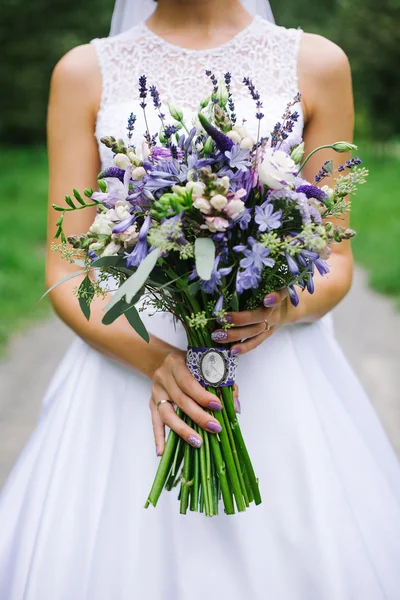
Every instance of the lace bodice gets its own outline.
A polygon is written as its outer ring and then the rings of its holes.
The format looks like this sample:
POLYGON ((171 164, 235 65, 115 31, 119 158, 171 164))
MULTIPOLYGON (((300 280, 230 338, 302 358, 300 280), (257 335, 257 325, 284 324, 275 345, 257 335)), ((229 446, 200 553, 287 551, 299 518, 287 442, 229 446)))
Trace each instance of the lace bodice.
MULTIPOLYGON (((162 102, 172 101, 182 109, 189 126, 194 121, 200 100, 209 95, 212 88, 204 70, 211 69, 218 78, 228 71, 232 73, 232 89, 239 125, 244 118, 249 132, 254 135, 257 124, 255 117, 255 105, 242 81, 245 76, 252 79, 263 100, 265 117, 262 122, 263 135, 268 135, 288 104, 298 91, 297 60, 301 29, 285 29, 256 16, 249 25, 228 42, 216 48, 204 50, 190 50, 169 43, 154 33, 143 22, 118 36, 93 40, 102 75, 103 83, 101 104, 97 119, 96 136, 98 140, 105 135, 126 138, 126 124, 131 111, 137 116, 135 133, 136 141, 141 143, 145 125, 139 102, 138 81, 140 75, 145 74, 149 85, 156 85, 162 102)), ((159 118, 149 98, 147 110, 149 128, 152 133, 158 132, 160 127, 159 118)), ((100 144, 100 152, 103 167, 109 165, 112 158, 111 151, 100 144)), ((295 107, 301 116, 292 135, 302 135, 303 121, 300 103, 295 107)))

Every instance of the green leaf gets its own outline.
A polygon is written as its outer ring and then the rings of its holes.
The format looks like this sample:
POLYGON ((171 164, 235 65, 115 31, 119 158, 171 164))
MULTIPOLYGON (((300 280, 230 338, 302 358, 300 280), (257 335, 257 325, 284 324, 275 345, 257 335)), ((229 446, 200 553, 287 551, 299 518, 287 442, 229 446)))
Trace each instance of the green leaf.
POLYGON ((193 295, 194 295, 199 291, 200 287, 200 282, 196 281, 192 283, 191 283, 188 288, 190 294, 193 295))
POLYGON ((142 339, 148 343, 150 339, 147 331, 141 319, 137 310, 133 304, 129 309, 124 312, 124 314, 130 324, 142 339))
POLYGON ((88 321, 90 317, 90 306, 94 296, 94 287, 88 275, 87 275, 80 284, 78 292, 78 297, 80 306, 83 313, 88 321))
POLYGON ((74 188, 73 191, 74 196, 79 203, 83 206, 85 206, 85 202, 82 197, 80 193, 77 189, 74 188))
POLYGON ((239 310, 239 301, 238 296, 236 291, 235 291, 232 297, 231 302, 231 307, 234 312, 238 312, 239 310))
POLYGON ((132 299, 145 284, 154 268, 161 253, 161 249, 156 248, 146 256, 138 268, 121 286, 115 293, 109 303, 102 309, 107 312, 121 299, 126 296, 127 303, 131 303, 132 299))
POLYGON ((63 283, 75 277, 86 273, 86 270, 80 270, 73 273, 71 273, 67 275, 50 287, 41 297, 39 301, 41 300, 52 291, 57 287, 63 283))
POLYGON ((91 265, 93 268, 106 266, 113 267, 117 266, 121 262, 122 257, 118 255, 119 256, 109 256, 101 257, 95 260, 91 265))
MULTIPOLYGON (((130 305, 127 304, 124 299, 120 299, 104 316, 101 322, 105 325, 108 325, 112 323, 123 314, 127 310, 129 310, 130 305)), ((135 305, 140 299, 143 293, 144 289, 143 287, 135 296, 132 300, 132 305, 135 305)))
POLYGON ((195 259, 196 269, 198 274, 201 279, 206 281, 210 280, 212 272, 214 266, 215 256, 215 246, 213 240, 210 238, 197 238, 195 242, 195 259))

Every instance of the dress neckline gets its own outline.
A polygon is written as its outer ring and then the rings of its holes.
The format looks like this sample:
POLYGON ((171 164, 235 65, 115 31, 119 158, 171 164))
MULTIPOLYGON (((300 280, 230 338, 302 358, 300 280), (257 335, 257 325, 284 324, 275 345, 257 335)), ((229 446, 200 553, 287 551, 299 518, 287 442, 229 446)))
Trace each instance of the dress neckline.
POLYGON ((215 47, 200 49, 192 49, 169 42, 149 28, 146 22, 142 22, 141 26, 143 30, 149 37, 168 48, 184 53, 196 55, 207 54, 220 51, 229 48, 244 37, 251 32, 254 26, 261 18, 256 14, 247 26, 242 29, 229 40, 221 45, 215 47))

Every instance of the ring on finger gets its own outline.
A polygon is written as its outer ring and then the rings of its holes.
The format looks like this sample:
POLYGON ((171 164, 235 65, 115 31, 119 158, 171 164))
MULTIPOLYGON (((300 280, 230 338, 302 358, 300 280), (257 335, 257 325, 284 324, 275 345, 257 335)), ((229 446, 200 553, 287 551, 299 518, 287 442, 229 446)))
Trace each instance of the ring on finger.
POLYGON ((173 402, 169 399, 165 399, 161 400, 157 402, 156 403, 156 408, 158 409, 161 404, 165 403, 169 403, 173 404, 173 402))
POLYGON ((269 332, 271 328, 271 326, 266 318, 265 320, 264 318, 265 326, 265 330, 263 331, 268 332, 269 332))

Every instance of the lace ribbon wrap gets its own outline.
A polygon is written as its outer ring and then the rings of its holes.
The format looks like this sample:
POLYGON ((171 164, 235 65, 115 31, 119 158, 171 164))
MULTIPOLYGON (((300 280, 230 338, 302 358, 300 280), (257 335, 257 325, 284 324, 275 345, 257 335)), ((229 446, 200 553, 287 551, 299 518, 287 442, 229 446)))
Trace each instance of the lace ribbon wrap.
POLYGON ((221 387, 230 386, 235 383, 237 364, 238 366, 238 357, 233 355, 230 350, 223 348, 205 348, 189 346, 187 351, 186 362, 188 368, 194 377, 202 386, 221 387))

